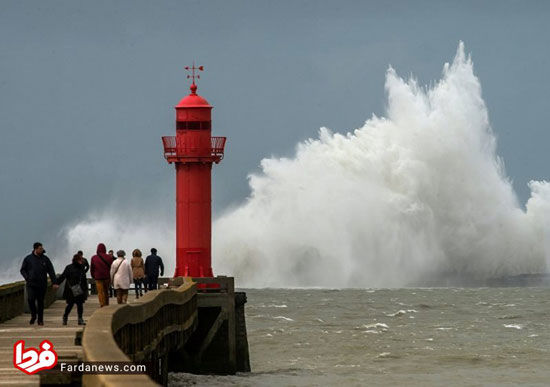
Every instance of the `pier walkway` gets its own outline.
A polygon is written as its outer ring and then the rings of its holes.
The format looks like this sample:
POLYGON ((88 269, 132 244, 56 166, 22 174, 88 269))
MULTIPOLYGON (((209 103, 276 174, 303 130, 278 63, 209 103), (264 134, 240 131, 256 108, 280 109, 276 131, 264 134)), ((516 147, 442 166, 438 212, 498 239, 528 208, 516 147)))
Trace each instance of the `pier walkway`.
POLYGON ((159 278, 160 289, 151 291, 136 299, 131 288, 127 304, 116 304, 116 298, 110 298, 110 305, 100 309, 96 294, 90 294, 84 306, 85 326, 78 326, 75 306, 69 317, 68 326, 61 325, 66 302, 58 297, 62 292, 49 287, 45 296, 44 326, 29 325, 30 314, 25 313, 25 282, 0 285, 0 386, 78 385, 89 386, 148 386, 167 385, 169 372, 183 372, 225 374, 250 371, 244 314, 245 294, 241 292, 234 293, 234 279, 221 276, 210 278, 159 278), (20 340, 25 340, 25 348, 38 348, 42 340, 49 340, 58 356, 57 366, 30 376, 14 367, 14 344, 20 340), (106 364, 112 362, 145 366, 145 373, 96 374, 74 371, 60 370, 60 363, 79 364, 106 364))
MULTIPOLYGON (((83 349, 81 345, 82 333, 85 327, 77 325, 76 305, 72 309, 67 326, 62 326, 62 317, 66 304, 64 300, 57 300, 44 310, 44 326, 29 325, 30 314, 21 314, 0 324, 0 386, 10 385, 29 386, 40 386, 40 374, 27 375, 15 368, 13 364, 13 344, 19 340, 25 340, 25 347, 31 347, 38 348, 40 343, 46 338, 54 344, 54 348, 58 356, 58 363, 64 361, 72 363, 83 361, 83 349)), ((100 306, 96 295, 90 295, 84 306, 84 318, 86 322, 93 313, 100 306)), ((135 297, 129 295, 129 301, 133 301, 135 297)), ((116 299, 111 298, 110 302, 116 303, 116 299)))

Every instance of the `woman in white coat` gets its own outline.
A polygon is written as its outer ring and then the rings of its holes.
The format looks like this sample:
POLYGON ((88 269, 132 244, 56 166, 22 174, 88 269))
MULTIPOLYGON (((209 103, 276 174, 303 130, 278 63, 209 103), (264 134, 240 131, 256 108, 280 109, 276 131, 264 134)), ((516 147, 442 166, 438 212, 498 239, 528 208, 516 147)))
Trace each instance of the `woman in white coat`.
POLYGON ((117 252, 117 259, 112 263, 110 271, 111 283, 115 290, 118 304, 124 304, 127 302, 128 292, 130 285, 133 281, 133 274, 131 266, 125 258, 125 253, 122 249, 117 252))

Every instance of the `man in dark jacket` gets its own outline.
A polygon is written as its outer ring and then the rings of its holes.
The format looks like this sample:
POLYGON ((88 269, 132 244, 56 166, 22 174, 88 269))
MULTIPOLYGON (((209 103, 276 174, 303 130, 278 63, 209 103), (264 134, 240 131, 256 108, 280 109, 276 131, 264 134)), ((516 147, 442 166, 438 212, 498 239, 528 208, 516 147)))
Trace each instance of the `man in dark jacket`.
POLYGON ((32 326, 38 317, 38 325, 43 325, 43 318, 44 302, 47 286, 47 276, 49 275, 55 289, 57 288, 55 271, 49 258, 44 253, 43 245, 39 242, 34 242, 32 253, 24 258, 20 271, 26 282, 27 299, 31 313, 31 318, 30 323, 32 326))
POLYGON ((145 261, 145 272, 147 283, 148 290, 153 290, 157 289, 158 285, 159 269, 160 267, 160 274, 162 277, 164 270, 164 266, 161 257, 157 256, 157 251, 154 247, 151 250, 151 255, 148 256, 145 261))
POLYGON ((97 254, 92 257, 90 269, 92 278, 94 278, 96 282, 96 286, 100 307, 109 305, 109 296, 108 291, 110 284, 110 268, 113 262, 110 256, 106 252, 106 248, 103 243, 99 243, 97 249, 97 254))

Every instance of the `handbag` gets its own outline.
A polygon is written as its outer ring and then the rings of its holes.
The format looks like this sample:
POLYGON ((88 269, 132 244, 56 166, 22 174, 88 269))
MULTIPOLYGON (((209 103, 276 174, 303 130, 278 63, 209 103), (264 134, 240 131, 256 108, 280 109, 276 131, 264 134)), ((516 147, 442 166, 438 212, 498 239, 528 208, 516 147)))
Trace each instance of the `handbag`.
POLYGON ((81 285, 80 287, 80 282, 74 285, 69 284, 69 280, 67 277, 67 283, 64 285, 69 287, 74 298, 75 297, 82 296, 84 293, 84 288, 83 290, 81 285))
POLYGON ((83 293, 84 293, 80 284, 78 284, 70 286, 70 289, 74 297, 77 297, 83 295, 83 293))

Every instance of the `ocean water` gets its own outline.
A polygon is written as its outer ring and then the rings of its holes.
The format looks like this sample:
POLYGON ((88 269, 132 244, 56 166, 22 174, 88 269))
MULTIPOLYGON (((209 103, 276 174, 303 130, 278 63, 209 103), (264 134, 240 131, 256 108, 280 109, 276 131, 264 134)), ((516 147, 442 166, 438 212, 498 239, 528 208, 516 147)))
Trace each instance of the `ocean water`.
POLYGON ((490 385, 550 385, 550 288, 411 288, 406 289, 350 289, 336 290, 314 289, 247 289, 246 315, 252 372, 233 376, 201 376, 186 374, 170 374, 170 386, 204 385, 216 386, 320 386, 405 385, 409 386, 490 385))

